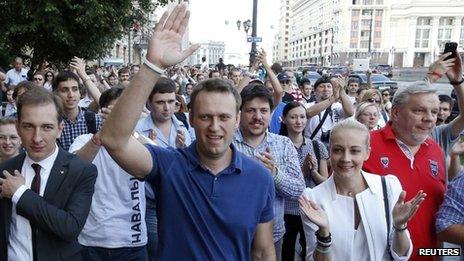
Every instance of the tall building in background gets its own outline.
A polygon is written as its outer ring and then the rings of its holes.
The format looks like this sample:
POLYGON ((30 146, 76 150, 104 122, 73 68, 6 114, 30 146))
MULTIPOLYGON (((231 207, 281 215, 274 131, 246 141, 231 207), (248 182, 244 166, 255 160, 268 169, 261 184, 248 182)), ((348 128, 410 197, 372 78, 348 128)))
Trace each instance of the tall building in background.
POLYGON ((389 43, 386 47, 391 49, 390 62, 396 66, 413 67, 428 66, 437 59, 438 55, 443 52, 445 42, 453 41, 458 43, 458 51, 463 53, 464 41, 464 1, 450 0, 441 0, 437 1, 423 0, 392 0, 391 10, 389 43))
POLYGON ((278 32, 275 36, 273 48, 273 60, 277 62, 281 62, 285 66, 289 65, 290 52, 289 47, 291 16, 291 3, 296 0, 280 0, 280 14, 279 19, 278 32))
POLYGON ((370 58, 371 63, 388 64, 400 67, 427 66, 434 61, 442 51, 444 43, 448 41, 455 41, 459 43, 461 52, 464 44, 464 1, 450 0, 305 0, 282 0, 282 5, 289 4, 289 10, 281 7, 280 29, 275 38, 274 46, 275 60, 279 61, 288 66, 297 66, 312 63, 324 66, 349 64, 356 58, 370 58), (289 50, 284 49, 287 45, 289 50), (290 28, 289 33, 286 26, 290 28))

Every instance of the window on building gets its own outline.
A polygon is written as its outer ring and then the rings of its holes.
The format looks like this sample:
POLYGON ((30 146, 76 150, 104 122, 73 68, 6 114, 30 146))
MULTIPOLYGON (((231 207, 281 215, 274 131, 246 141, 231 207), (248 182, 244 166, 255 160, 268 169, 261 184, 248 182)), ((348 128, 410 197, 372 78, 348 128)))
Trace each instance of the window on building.
POLYGON ((371 24, 371 19, 362 19, 361 22, 361 26, 370 26, 371 24))
POLYGON ((382 21, 380 20, 376 20, 375 23, 375 27, 381 27, 382 25, 382 21))
POLYGON ((373 46, 374 49, 380 49, 380 43, 374 43, 373 46))
POLYGON ((376 38, 380 38, 381 36, 381 31, 375 31, 374 34, 375 39, 376 38))
POLYGON ((350 48, 357 48, 357 43, 353 42, 350 43, 350 48))
POLYGON ((432 19, 429 17, 419 17, 417 21, 416 35, 415 42, 415 48, 428 48, 429 44, 430 36, 431 28, 432 30, 431 21, 432 19))
POLYGON ((356 30, 357 32, 358 28, 358 21, 352 21, 351 25, 351 29, 354 30, 356 30))
POLYGON ((372 5, 373 4, 373 0, 363 0, 363 4, 366 5, 372 5))
POLYGON ((371 16, 372 14, 372 10, 370 9, 366 9, 362 11, 362 15, 365 16, 371 16))
POLYGON ((358 36, 358 31, 353 31, 352 29, 351 34, 351 38, 357 38, 358 36))
POLYGON ((453 29, 454 19, 449 17, 441 17, 439 21, 438 38, 437 36, 438 44, 441 48, 443 46, 445 42, 447 42, 451 41, 452 29, 453 29))
POLYGON ((379 5, 383 5, 383 2, 385 1, 381 0, 376 0, 376 4, 379 5))
POLYGON ((369 31, 368 30, 365 30, 361 31, 361 37, 369 37, 369 31))
POLYGON ((360 41, 360 48, 368 49, 369 45, 369 41, 360 41))
POLYGON ((383 10, 376 10, 376 17, 380 17, 383 16, 383 10))
POLYGON ((428 46, 429 39, 430 35, 430 29, 423 28, 419 28, 417 29, 416 30, 416 34, 415 47, 418 48, 427 48, 428 46))
POLYGON ((431 24, 431 20, 433 20, 429 17, 419 17, 417 21, 417 26, 430 26, 431 24))
POLYGON ((359 16, 360 12, 361 11, 357 9, 353 9, 355 10, 352 10, 352 16, 359 16))
POLYGON ((442 17, 441 19, 440 17, 439 24, 441 26, 452 26, 454 21, 454 19, 449 17, 442 17))

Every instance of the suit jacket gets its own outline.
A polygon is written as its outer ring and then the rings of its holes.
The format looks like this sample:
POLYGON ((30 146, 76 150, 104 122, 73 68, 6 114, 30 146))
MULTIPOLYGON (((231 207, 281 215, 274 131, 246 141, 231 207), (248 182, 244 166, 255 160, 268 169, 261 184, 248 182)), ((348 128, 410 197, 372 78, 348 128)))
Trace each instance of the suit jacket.
MULTIPOLYGON (((16 206, 17 214, 26 218, 34 225, 33 236, 36 240, 32 243, 37 252, 33 260, 81 260, 81 248, 77 239, 86 221, 90 208, 97 174, 97 170, 95 166, 82 160, 74 155, 60 148, 50 173, 43 197, 40 196, 29 189, 24 192, 16 206)), ((0 199, 0 261, 7 261, 7 255, 12 209, 11 199, 0 199)), ((15 169, 21 171, 26 154, 21 154, 5 162, 0 165, 0 174, 4 169, 13 174, 15 169)))

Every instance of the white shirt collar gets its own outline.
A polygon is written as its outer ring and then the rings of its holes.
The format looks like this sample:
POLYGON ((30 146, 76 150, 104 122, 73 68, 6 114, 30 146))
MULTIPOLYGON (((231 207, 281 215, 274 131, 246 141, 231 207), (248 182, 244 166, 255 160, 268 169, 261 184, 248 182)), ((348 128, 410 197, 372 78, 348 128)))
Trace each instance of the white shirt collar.
POLYGON ((31 159, 27 153, 26 154, 25 163, 29 165, 29 166, 33 164, 34 163, 36 163, 40 165, 42 169, 47 170, 51 170, 56 159, 58 154, 59 150, 58 146, 55 143, 55 148, 53 153, 46 158, 38 162, 35 161, 31 159))

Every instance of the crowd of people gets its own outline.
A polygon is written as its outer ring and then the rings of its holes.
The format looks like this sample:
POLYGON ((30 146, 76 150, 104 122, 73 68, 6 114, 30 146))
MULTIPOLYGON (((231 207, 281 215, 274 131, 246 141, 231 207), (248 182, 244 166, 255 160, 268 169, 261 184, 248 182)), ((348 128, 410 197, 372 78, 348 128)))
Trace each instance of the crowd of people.
POLYGON ((434 260, 434 256, 422 256, 419 249, 443 247, 443 242, 464 245, 464 177, 460 157, 464 152, 464 143, 459 138, 464 129, 464 115, 451 116, 452 106, 464 107, 464 83, 460 56, 445 52, 432 64, 423 79, 395 90, 377 88, 346 77, 325 75, 314 82, 276 64, 269 64, 264 49, 258 52, 255 63, 248 69, 226 66, 221 59, 215 68, 209 68, 205 59, 199 68, 180 64, 198 49, 198 44, 181 51, 180 44, 190 16, 185 4, 180 4, 171 13, 166 12, 154 29, 143 64, 117 70, 86 66, 84 59, 73 57, 67 69, 58 71, 43 67, 26 70, 20 57, 14 58, 13 69, 1 74, 3 91, 6 95, 0 127, 0 260, 296 260, 434 260), (452 84, 454 99, 447 95, 438 95, 432 84, 444 76, 452 84))

